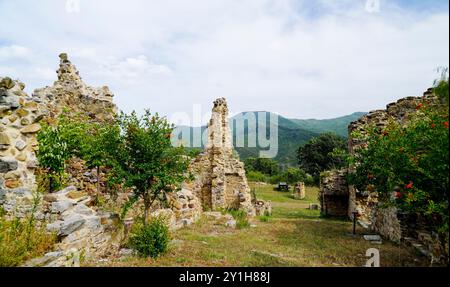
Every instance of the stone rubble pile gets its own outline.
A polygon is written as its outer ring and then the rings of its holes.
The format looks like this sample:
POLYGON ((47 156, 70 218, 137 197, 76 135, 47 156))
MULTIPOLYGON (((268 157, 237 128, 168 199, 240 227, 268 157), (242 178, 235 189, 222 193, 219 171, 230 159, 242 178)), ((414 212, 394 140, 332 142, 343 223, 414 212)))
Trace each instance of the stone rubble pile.
POLYGON ((51 117, 55 117, 60 114, 69 107, 71 115, 80 114, 89 116, 92 120, 100 121, 111 120, 117 112, 117 107, 112 100, 114 96, 107 86, 96 88, 86 85, 82 80, 76 68, 68 59, 67 54, 63 53, 60 56, 60 66, 57 72, 58 79, 55 81, 53 86, 36 89, 33 93, 33 98, 38 101, 47 106, 51 117))
POLYGON ((117 231, 119 222, 115 215, 107 213, 99 213, 88 206, 93 199, 85 193, 78 190, 72 186, 55 193, 44 195, 44 212, 50 216, 46 216, 50 220, 46 227, 48 231, 56 234, 59 239, 54 251, 47 254, 42 258, 34 259, 24 265, 29 266, 63 266, 79 264, 79 261, 71 261, 82 253, 85 258, 99 258, 111 255, 119 250, 119 241, 114 242, 112 235, 113 231, 117 231), (74 254, 74 256, 67 258, 68 253, 74 254))
POLYGON ((303 182, 298 182, 294 187, 294 191, 293 195, 294 199, 298 199, 302 200, 306 198, 306 190, 305 183, 303 182))

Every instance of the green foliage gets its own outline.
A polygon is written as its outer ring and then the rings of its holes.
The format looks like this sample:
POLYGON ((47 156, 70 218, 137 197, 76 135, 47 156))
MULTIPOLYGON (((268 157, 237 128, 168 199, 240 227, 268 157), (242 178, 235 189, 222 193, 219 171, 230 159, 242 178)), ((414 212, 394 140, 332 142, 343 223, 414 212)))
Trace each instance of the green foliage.
POLYGON ((279 173, 279 165, 275 160, 267 158, 256 158, 250 157, 252 158, 247 158, 244 162, 246 171, 249 172, 259 172, 263 174, 271 176, 279 173))
POLYGON ((113 154, 119 141, 120 130, 118 126, 111 123, 98 123, 94 122, 87 125, 83 134, 81 134, 83 138, 80 145, 81 146, 80 155, 81 158, 86 161, 88 168, 91 168, 103 166, 110 166, 113 159, 111 155, 113 154))
MULTIPOLYGON (((350 176, 350 182, 360 190, 378 191, 382 201, 396 206, 403 210, 426 215, 431 222, 430 227, 442 234, 448 234, 448 217, 449 155, 448 102, 440 105, 430 105, 425 100, 417 103, 417 113, 412 114, 406 126, 393 121, 383 130, 371 126, 366 136, 354 134, 366 143, 351 160, 355 173, 350 176)), ((448 80, 437 82, 435 93, 442 99, 448 98, 448 80)))
POLYGON ((169 229, 165 222, 164 218, 160 217, 156 217, 151 219, 148 223, 136 224, 132 229, 129 241, 129 246, 137 251, 141 257, 148 257, 155 258, 166 253, 168 249, 168 247, 170 240, 170 236, 169 229))
POLYGON ((247 172, 247 178, 249 181, 256 182, 267 182, 269 178, 268 176, 263 174, 263 173, 256 171, 249 171, 251 172, 247 172))
POLYGON ((248 216, 246 212, 244 210, 230 209, 226 211, 228 212, 227 213, 231 214, 236 221, 236 228, 241 229, 247 228, 250 227, 250 224, 248 220, 248 216))
POLYGON ((188 149, 188 154, 191 158, 195 158, 201 153, 202 153, 203 150, 198 148, 190 148, 192 149, 188 149))
POLYGON ((53 126, 47 125, 43 125, 43 126, 37 137, 39 145, 39 151, 37 152, 37 156, 40 166, 47 170, 48 174, 48 186, 51 192, 61 187, 62 179, 65 167, 65 161, 70 158, 71 154, 68 143, 64 137, 65 127, 62 125, 53 126))
POLYGON ((286 182, 290 184, 294 184, 299 182, 303 182, 308 185, 312 185, 314 184, 314 180, 312 176, 306 173, 302 170, 298 168, 288 168, 287 170, 280 174, 273 176, 269 178, 269 183, 273 184, 277 184, 281 182, 286 182))
POLYGON ((270 216, 268 215, 263 215, 259 217, 259 219, 261 222, 265 222, 266 223, 270 221, 270 216))
POLYGON ((332 132, 342 137, 347 138, 348 136, 348 125, 352 122, 358 119, 367 113, 361 112, 357 112, 350 115, 332 119, 317 120, 313 119, 304 120, 290 119, 300 127, 307 130, 320 134, 328 132, 332 132))
MULTIPOLYGON (((304 120, 288 119, 278 115, 278 153, 274 160, 278 162, 283 168, 295 166, 298 164, 297 153, 299 146, 306 144, 311 138, 315 137, 324 132, 334 132, 343 137, 347 137, 348 132, 347 128, 349 124, 366 113, 354 113, 354 114, 334 119, 318 120, 304 120)), ((236 147, 236 150, 239 154, 242 160, 249 158, 256 158, 260 156, 260 151, 267 149, 257 145, 257 147, 236 147)), ((236 138, 244 139, 247 144, 249 138, 253 138, 258 136, 258 131, 252 129, 248 130, 248 123, 246 122, 243 130, 236 130, 233 134, 233 142, 236 143, 236 138)), ((177 127, 182 129, 185 133, 194 134, 198 133, 202 134, 207 127, 177 127)), ((244 117, 243 114, 238 114, 229 121, 244 117)), ((248 112, 254 114, 256 122, 258 122, 258 112, 248 112)), ((271 132, 267 131, 268 135, 271 132)))
POLYGON ((19 265, 30 259, 41 256, 50 250, 53 246, 56 240, 56 235, 47 233, 45 225, 37 226, 33 213, 36 211, 36 208, 40 198, 36 193, 33 199, 33 208, 31 214, 24 219, 16 218, 9 220, 5 217, 5 212, 0 207, 0 267, 14 267, 19 265))
POLYGON ((303 146, 298 149, 298 162, 301 168, 314 177, 315 181, 318 181, 320 173, 323 171, 341 167, 344 166, 345 162, 342 158, 336 157, 336 150, 347 151, 347 144, 344 138, 332 133, 325 133, 312 139, 303 146))
POLYGON ((65 170, 66 161, 72 157, 98 156, 95 152, 96 149, 102 149, 103 145, 97 140, 96 142, 90 142, 94 137, 99 139, 98 134, 93 133, 94 128, 101 124, 92 123, 85 117, 78 115, 67 116, 67 112, 59 117, 55 123, 49 124, 44 123, 42 128, 37 137, 39 148, 37 155, 39 161, 40 167, 47 171, 42 181, 47 183, 49 190, 54 191, 64 186, 65 170))
POLYGON ((134 195, 126 207, 130 207, 138 198, 142 198, 144 202, 146 222, 148 219, 148 215, 150 208, 155 201, 167 202, 167 193, 176 190, 183 181, 190 176, 186 173, 190 160, 183 147, 173 148, 171 142, 171 134, 174 127, 165 119, 146 111, 144 117, 138 117, 134 112, 129 115, 122 114, 119 118, 118 122, 121 132, 114 135, 115 140, 115 149, 110 151, 111 152, 113 167, 111 174, 111 180, 116 184, 121 183, 125 187, 133 189, 134 195))

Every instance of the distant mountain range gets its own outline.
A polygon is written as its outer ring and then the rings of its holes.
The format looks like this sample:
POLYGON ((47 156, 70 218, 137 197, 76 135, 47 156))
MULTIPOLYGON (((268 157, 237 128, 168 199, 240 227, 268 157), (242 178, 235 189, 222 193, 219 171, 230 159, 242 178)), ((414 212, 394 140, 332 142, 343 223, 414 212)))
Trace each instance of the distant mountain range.
MULTIPOLYGON (((332 119, 316 120, 318 119, 290 119, 268 112, 245 112, 230 118, 230 126, 233 131, 233 142, 236 150, 242 160, 251 157, 258 157, 261 150, 269 150, 257 144, 259 132, 266 128, 266 138, 270 140, 271 131, 275 131, 273 127, 278 126, 278 153, 275 159, 283 166, 292 166, 297 165, 297 161, 296 157, 298 148, 314 137, 326 132, 333 132, 347 139, 347 128, 350 123, 358 119, 367 113, 362 112, 358 112, 345 116, 332 119), (259 116, 265 116, 267 121, 259 120, 259 116), (278 121, 272 122, 268 119, 278 117, 278 121), (244 147, 238 147, 238 142, 244 142, 244 147), (257 125, 251 124, 249 129, 248 123, 258 123, 257 125), (253 147, 249 147, 249 143, 254 143, 253 147)), ((191 144, 195 133, 204 132, 207 127, 178 127, 178 131, 182 131, 185 135, 190 131, 191 139, 191 144)), ((184 141, 185 147, 190 145, 184 141)))

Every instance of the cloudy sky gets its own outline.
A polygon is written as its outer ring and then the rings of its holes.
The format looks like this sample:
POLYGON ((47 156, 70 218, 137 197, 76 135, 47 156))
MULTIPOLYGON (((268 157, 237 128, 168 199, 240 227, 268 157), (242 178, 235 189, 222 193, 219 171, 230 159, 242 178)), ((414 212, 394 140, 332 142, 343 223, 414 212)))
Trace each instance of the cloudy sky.
POLYGON ((254 0, 70 0, 0 0, 0 75, 18 78, 26 83, 28 93, 38 87, 49 85, 55 80, 59 52, 67 52, 86 83, 96 86, 108 85, 116 95, 115 102, 126 112, 147 108, 168 116, 181 112, 192 113, 194 104, 201 105, 202 113, 207 113, 214 98, 227 97, 232 113, 244 111, 268 110, 293 118, 330 118, 360 111, 367 111, 382 108, 388 103, 402 97, 421 94, 432 84, 437 66, 449 66, 449 17, 447 0, 254 0))

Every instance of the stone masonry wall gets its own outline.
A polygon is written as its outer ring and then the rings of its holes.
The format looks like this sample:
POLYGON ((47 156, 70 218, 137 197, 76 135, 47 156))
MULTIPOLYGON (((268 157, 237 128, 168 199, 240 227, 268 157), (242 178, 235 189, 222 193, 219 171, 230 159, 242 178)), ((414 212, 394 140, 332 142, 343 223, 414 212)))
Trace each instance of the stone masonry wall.
POLYGON ((66 109, 70 110, 70 114, 81 114, 89 116, 92 119, 98 121, 111 120, 117 112, 117 107, 112 100, 114 95, 107 86, 97 88, 86 85, 82 80, 76 68, 68 59, 68 55, 64 53, 60 55, 60 65, 57 71, 57 79, 52 87, 46 87, 35 90, 32 95, 34 100, 43 104, 47 107, 49 117, 55 117, 60 114, 66 109))
MULTIPOLYGON (((194 192, 201 201, 203 209, 208 210, 225 209, 230 208, 246 210, 249 215, 255 215, 255 208, 252 201, 250 189, 247 180, 243 163, 233 156, 233 149, 230 131, 228 121, 228 109, 226 101, 223 97, 215 101, 212 111, 212 117, 208 126, 208 141, 205 151, 194 160, 190 167, 191 171, 196 175, 196 179, 190 186, 194 192)), ((264 203, 259 201, 257 210, 270 210, 270 208, 264 208, 264 203)))
MULTIPOLYGON (((113 95, 108 87, 96 88, 88 86, 82 81, 76 68, 68 59, 67 54, 61 54, 57 78, 53 86, 34 90, 32 98, 24 92, 24 84, 6 77, 0 80, 0 207, 4 209, 9 218, 23 218, 33 211, 36 219, 47 224, 47 229, 56 233, 59 239, 54 251, 47 254, 43 257, 27 262, 26 266, 78 266, 81 254, 92 259, 117 253, 119 249, 117 229, 118 215, 100 210, 93 204, 97 191, 97 175, 95 170, 86 169, 82 160, 72 159, 67 165, 70 187, 53 194, 42 194, 38 196, 35 173, 38 166, 36 154, 38 150, 37 134, 41 129, 40 122, 44 120, 51 123, 64 111, 70 116, 78 114, 87 116, 93 121, 101 122, 112 120, 118 110, 112 99, 113 95)), ((184 189, 170 195, 169 200, 170 208, 155 210, 152 215, 167 216, 169 227, 174 230, 193 223, 200 217, 202 210, 200 201, 192 191, 184 189)), ((104 179, 105 171, 101 168, 99 189, 105 188, 104 179)))
MULTIPOLYGON (((377 193, 364 190, 358 190, 353 186, 349 186, 349 217, 353 211, 359 212, 359 223, 364 226, 382 235, 388 239, 397 242, 402 242, 416 247, 419 251, 435 260, 439 261, 442 255, 446 253, 448 258, 448 243, 445 251, 439 244, 437 236, 427 229, 427 224, 420 223, 416 215, 412 214, 403 214, 394 207, 384 207, 381 201, 379 202, 377 193)), ((349 149, 350 153, 357 153, 359 148, 366 144, 352 137, 353 132, 357 131, 362 134, 366 133, 366 127, 371 126, 375 126, 381 129, 385 127, 391 119, 404 124, 408 122, 408 115, 415 112, 418 104, 426 102, 429 105, 437 104, 437 97, 432 93, 432 89, 428 89, 423 95, 423 97, 409 97, 401 99, 388 105, 385 110, 379 110, 371 112, 349 125, 349 149)))
POLYGON ((23 217, 27 212, 31 210, 33 203, 33 197, 32 192, 36 187, 36 182, 34 173, 37 166, 36 151, 38 147, 36 134, 41 128, 39 121, 45 116, 46 112, 45 108, 40 104, 32 99, 24 91, 25 85, 18 81, 14 81, 7 77, 5 78, 0 78, 0 116, 1 120, 0 125, 0 204, 7 213, 12 213, 19 217, 23 217))
MULTIPOLYGON (((436 99, 431 90, 431 88, 424 93, 423 97, 409 97, 401 99, 396 102, 387 105, 386 109, 373 111, 362 117, 349 125, 349 149, 350 153, 356 153, 359 148, 365 144, 352 137, 353 132, 358 132, 362 134, 366 133, 365 129, 369 126, 375 126, 381 129, 385 127, 388 124, 389 120, 394 120, 402 123, 406 123, 408 119, 408 114, 416 112, 417 105, 423 101, 433 103, 436 99)), ((378 204, 378 197, 377 193, 364 190, 358 190, 354 187, 350 185, 349 217, 353 211, 358 211, 360 216, 360 221, 365 225, 370 226, 374 224, 373 218, 375 220, 374 210, 378 204)))
POLYGON ((320 188, 318 198, 321 208, 321 214, 325 216, 345 217, 348 212, 348 200, 349 196, 347 180, 346 178, 347 174, 347 170, 335 170, 333 171, 329 171, 322 174, 320 180, 320 188))
POLYGON ((0 114, 1 118, 0 131, 0 202, 6 211, 20 217, 24 216, 24 212, 31 209, 32 194, 36 189, 36 180, 35 173, 38 163, 36 156, 38 145, 36 136, 41 128, 40 122, 44 120, 51 121, 66 110, 73 114, 83 114, 96 121, 112 119, 118 109, 112 101, 113 95, 107 87, 95 88, 86 85, 81 79, 78 72, 68 59, 67 54, 60 54, 60 66, 57 72, 57 79, 53 86, 35 90, 32 97, 28 96, 24 91, 25 84, 6 78, 0 78, 0 114))

